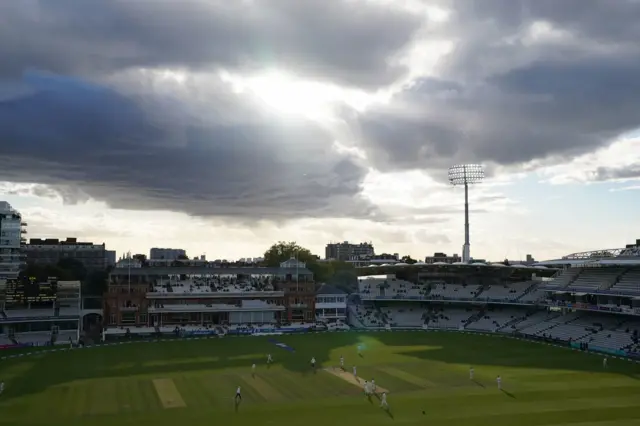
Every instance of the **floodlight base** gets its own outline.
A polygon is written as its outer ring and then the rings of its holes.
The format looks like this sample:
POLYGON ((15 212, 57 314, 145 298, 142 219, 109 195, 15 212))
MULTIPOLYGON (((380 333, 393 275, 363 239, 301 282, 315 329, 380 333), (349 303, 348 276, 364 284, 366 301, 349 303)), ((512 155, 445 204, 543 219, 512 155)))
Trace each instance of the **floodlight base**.
POLYGON ((470 250, 470 244, 464 244, 462 250, 462 260, 464 263, 468 263, 471 261, 470 250))

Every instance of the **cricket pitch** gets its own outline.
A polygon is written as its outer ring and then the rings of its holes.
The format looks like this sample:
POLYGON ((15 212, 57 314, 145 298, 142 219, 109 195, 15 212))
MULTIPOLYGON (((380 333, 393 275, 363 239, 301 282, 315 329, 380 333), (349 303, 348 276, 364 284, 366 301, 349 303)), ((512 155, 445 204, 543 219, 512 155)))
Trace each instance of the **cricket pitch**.
MULTIPOLYGON (((357 377, 350 373, 338 368, 328 368, 323 370, 345 381, 362 389, 364 389, 365 380, 359 377, 357 377)), ((389 393, 389 390, 376 385, 376 393, 389 393)))
POLYGON ((172 379, 154 379, 153 383, 158 396, 162 404, 165 409, 174 408, 182 408, 187 407, 183 399, 175 385, 172 379))

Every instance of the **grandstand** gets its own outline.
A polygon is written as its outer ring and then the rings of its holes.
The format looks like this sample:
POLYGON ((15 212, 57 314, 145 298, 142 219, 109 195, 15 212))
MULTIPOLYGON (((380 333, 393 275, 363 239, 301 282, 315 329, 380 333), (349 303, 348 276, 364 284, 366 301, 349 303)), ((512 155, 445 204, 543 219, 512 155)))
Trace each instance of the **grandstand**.
POLYGON ((80 281, 59 281, 55 278, 51 278, 46 282, 38 282, 33 279, 20 278, 15 280, 0 281, 0 296, 2 308, 0 312, 0 346, 36 346, 76 343, 80 336, 81 290, 80 281))
POLYGON ((105 337, 118 336, 124 333, 143 334, 173 332, 178 328, 184 332, 203 334, 221 334, 230 327, 249 325, 270 327, 291 323, 306 323, 311 324, 315 322, 315 284, 311 273, 304 263, 292 259, 281 264, 279 268, 211 268, 194 266, 190 267, 156 267, 114 270, 110 275, 104 306, 106 321, 105 337))
MULTIPOLYGON (((541 267, 524 268, 519 265, 512 267, 501 265, 412 265, 393 268, 394 274, 366 276, 369 270, 362 270, 358 288, 359 302, 349 306, 352 324, 359 327, 417 328, 463 330, 515 334, 531 338, 561 341, 618 354, 634 354, 639 352, 640 308, 640 251, 627 249, 574 254, 559 260, 545 262, 541 267), (629 253, 636 257, 629 258, 629 253)), ((374 272, 387 272, 379 266, 374 272)))

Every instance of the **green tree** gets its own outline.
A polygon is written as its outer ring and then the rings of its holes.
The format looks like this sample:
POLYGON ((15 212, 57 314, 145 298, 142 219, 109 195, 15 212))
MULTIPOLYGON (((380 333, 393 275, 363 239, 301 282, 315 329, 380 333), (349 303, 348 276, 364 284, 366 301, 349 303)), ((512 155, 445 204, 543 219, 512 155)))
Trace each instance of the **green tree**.
POLYGON ((148 263, 147 256, 144 254, 135 254, 133 257, 133 259, 139 262, 142 266, 143 267, 148 267, 148 263))
POLYGON ((418 262, 409 255, 406 255, 401 258, 401 262, 409 264, 414 264, 418 262))
POLYGON ((178 260, 189 260, 189 257, 185 254, 179 254, 177 257, 178 260))
POLYGON ((310 250, 302 247, 295 242, 291 242, 279 241, 271 246, 264 254, 264 264, 269 267, 278 267, 283 262, 292 258, 295 258, 302 262, 306 262, 308 267, 312 264, 317 263, 317 257, 312 254, 310 250))
POLYGON ((76 259, 72 258, 64 258, 59 260, 56 266, 60 269, 64 271, 63 276, 58 276, 58 280, 78 280, 83 281, 87 276, 87 270, 82 262, 76 259))
POLYGON ((100 296, 107 292, 107 283, 109 271, 105 269, 106 270, 98 270, 90 271, 87 275, 86 279, 82 283, 82 291, 83 295, 90 296, 100 296))

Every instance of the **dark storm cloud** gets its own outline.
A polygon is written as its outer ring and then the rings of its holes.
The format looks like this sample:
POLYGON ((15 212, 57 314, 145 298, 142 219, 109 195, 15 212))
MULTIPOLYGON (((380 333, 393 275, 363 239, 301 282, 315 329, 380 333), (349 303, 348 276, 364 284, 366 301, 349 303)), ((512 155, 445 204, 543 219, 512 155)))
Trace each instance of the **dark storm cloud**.
MULTIPOLYGON (((215 216, 245 220, 257 219, 282 220, 298 217, 316 217, 369 216, 372 212, 370 206, 358 197, 365 170, 347 157, 336 154, 331 149, 332 138, 324 130, 310 123, 290 122, 263 114, 220 86, 209 89, 214 100, 234 115, 247 114, 230 119, 216 113, 216 105, 199 116, 187 115, 188 107, 180 105, 181 99, 166 99, 157 94, 129 97, 111 88, 99 87, 69 78, 31 73, 25 77, 23 95, 0 101, 0 180, 16 182, 35 182, 54 186, 69 201, 88 195, 120 208, 135 209, 163 209, 205 216, 215 216)), ((200 94, 208 89, 199 85, 200 94)))
POLYGON ((430 34, 435 37, 454 37, 455 49, 441 60, 436 77, 424 79, 397 95, 390 105, 375 107, 353 120, 356 138, 378 168, 389 170, 419 168, 437 171, 459 162, 481 162, 490 164, 517 165, 537 159, 570 157, 608 144, 617 136, 640 127, 640 51, 640 1, 479 0, 475 1, 462 0, 442 3, 454 7, 451 23, 430 34), (535 22, 538 26, 538 39, 534 39, 532 27, 535 22))
POLYGON ((289 0, 193 0, 153 2, 149 1, 101 0, 26 0, 0 2, 0 75, 18 75, 28 68, 36 68, 62 74, 100 74, 131 67, 175 67, 185 69, 208 69, 247 70, 268 67, 283 68, 307 76, 362 87, 378 86, 391 83, 406 71, 404 67, 392 64, 387 60, 408 42, 421 23, 419 17, 363 0, 311 1, 289 0))

